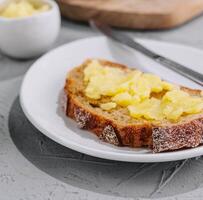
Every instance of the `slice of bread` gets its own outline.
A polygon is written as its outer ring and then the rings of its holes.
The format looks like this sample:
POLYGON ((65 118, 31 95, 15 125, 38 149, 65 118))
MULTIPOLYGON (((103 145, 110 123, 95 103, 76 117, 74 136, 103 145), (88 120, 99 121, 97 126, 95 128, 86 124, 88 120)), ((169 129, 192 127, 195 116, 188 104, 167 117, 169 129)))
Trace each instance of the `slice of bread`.
MULTIPOLYGON (((139 147, 148 147, 153 149, 153 152, 159 152, 176 150, 186 148, 196 147, 202 143, 203 133, 203 111, 200 113, 181 117, 179 121, 175 123, 167 120, 159 121, 154 121, 154 122, 143 119, 136 119, 131 117, 128 112, 127 108, 119 107, 110 111, 103 111, 97 104, 109 101, 108 96, 98 100, 93 100, 85 96, 84 92, 85 88, 84 77, 84 68, 92 61, 87 59, 81 66, 77 67, 70 71, 67 77, 64 89, 67 96, 67 100, 66 115, 75 120, 80 128, 88 130, 96 134, 99 138, 108 143, 120 146, 139 147)), ((98 60, 103 65, 119 68, 123 70, 130 70, 129 68, 123 65, 104 60, 98 60)), ((181 89, 189 93, 190 95, 202 97, 203 92, 200 90, 193 90, 182 86, 181 89)))

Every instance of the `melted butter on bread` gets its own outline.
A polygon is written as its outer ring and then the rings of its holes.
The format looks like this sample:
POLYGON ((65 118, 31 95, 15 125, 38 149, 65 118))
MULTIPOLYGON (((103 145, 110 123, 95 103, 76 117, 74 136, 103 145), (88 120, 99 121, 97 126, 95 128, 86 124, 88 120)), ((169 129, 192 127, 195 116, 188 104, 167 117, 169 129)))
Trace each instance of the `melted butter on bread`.
POLYGON ((129 112, 129 115, 134 118, 144 118, 148 120, 161 120, 166 119, 168 120, 177 121, 181 116, 186 115, 200 113, 203 109, 203 97, 195 97, 188 94, 187 92, 183 91, 178 87, 172 84, 165 81, 161 80, 161 78, 155 75, 147 73, 143 73, 137 70, 125 70, 108 66, 102 66, 99 61, 93 60, 84 70, 84 81, 86 84, 85 95, 90 98, 98 100, 104 96, 111 97, 111 101, 104 104, 100 104, 101 109, 108 111, 114 109, 118 106, 127 107, 129 112), (153 97, 152 94, 157 94, 153 97), (155 97, 160 95, 162 97, 155 97))

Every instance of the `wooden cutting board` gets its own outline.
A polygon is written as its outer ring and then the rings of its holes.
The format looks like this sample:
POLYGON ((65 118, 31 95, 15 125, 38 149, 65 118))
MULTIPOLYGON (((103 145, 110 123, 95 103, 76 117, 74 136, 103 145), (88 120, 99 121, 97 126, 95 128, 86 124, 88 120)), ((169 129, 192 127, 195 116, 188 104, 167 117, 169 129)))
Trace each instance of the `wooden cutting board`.
POLYGON ((165 29, 174 27, 182 24, 201 14, 203 11, 203 0, 57 0, 61 9, 62 15, 71 19, 81 21, 87 21, 91 18, 96 18, 116 27, 120 27, 138 29, 165 29))

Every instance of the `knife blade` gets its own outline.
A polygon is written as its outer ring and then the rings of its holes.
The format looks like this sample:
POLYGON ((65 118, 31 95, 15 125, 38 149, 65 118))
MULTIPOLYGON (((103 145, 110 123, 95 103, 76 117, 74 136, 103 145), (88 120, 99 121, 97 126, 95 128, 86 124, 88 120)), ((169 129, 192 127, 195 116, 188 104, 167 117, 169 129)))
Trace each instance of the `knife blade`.
POLYGON ((90 23, 91 27, 98 30, 109 38, 120 43, 132 48, 138 51, 152 59, 157 62, 163 65, 169 69, 174 71, 187 78, 202 86, 203 86, 203 74, 202 74, 187 67, 168 58, 158 54, 153 51, 150 50, 130 37, 122 33, 115 31, 109 26, 108 25, 96 20, 90 20, 90 23))

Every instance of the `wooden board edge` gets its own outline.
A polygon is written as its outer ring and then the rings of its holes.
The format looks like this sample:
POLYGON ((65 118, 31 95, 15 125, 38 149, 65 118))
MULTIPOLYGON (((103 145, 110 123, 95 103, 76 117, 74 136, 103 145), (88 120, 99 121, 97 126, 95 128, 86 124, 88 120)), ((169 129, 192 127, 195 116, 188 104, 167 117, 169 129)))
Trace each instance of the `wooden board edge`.
POLYGON ((58 0, 58 2, 62 15, 63 16, 73 20, 86 22, 90 19, 94 18, 102 21, 107 23, 112 26, 120 28, 137 29, 145 30, 148 29, 168 29, 176 27, 181 25, 187 22, 200 15, 203 11, 203 2, 201 6, 192 9, 188 7, 187 9, 179 7, 178 12, 169 13, 162 15, 164 14, 147 14, 131 13, 127 13, 121 12, 123 13, 112 12, 108 10, 102 10, 89 8, 74 4, 67 4, 62 1, 58 0), (119 17, 119 20, 116 19, 119 17))

